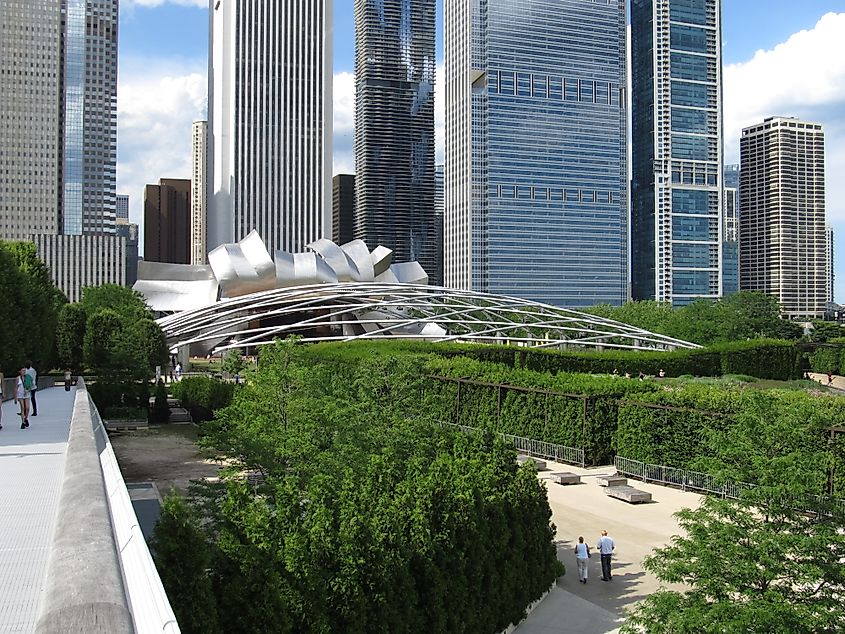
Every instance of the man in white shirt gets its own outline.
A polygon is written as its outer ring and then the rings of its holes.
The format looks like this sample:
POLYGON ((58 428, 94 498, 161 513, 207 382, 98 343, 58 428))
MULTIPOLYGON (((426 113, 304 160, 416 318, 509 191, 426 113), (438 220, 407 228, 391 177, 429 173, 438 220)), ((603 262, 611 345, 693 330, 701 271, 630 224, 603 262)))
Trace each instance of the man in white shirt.
POLYGON ((32 388, 30 391, 30 396, 32 412, 32 416, 37 416, 38 410, 36 399, 37 385, 37 371, 32 365, 32 361, 26 361, 26 373, 32 378, 32 388))
POLYGON ((611 572, 611 559, 613 551, 615 547, 614 541, 608 535, 607 530, 602 530, 601 535, 597 543, 596 548, 600 554, 602 573, 602 581, 610 581, 612 577, 611 572))

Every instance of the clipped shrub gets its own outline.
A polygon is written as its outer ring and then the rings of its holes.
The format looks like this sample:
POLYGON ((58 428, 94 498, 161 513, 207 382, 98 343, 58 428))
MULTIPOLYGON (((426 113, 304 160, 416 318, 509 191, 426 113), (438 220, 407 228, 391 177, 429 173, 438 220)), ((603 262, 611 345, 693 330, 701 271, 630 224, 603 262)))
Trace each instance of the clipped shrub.
POLYGON ((163 380, 159 380, 155 388, 154 395, 154 403, 152 408, 149 413, 149 422, 154 423, 165 423, 169 421, 170 417, 170 411, 168 403, 168 394, 163 380))
POLYGON ((194 422, 204 422, 212 419, 215 411, 227 406, 231 403, 235 385, 207 376, 191 376, 174 383, 171 388, 174 398, 178 399, 183 407, 189 410, 194 422))
POLYGON ((775 340, 751 340, 753 341, 734 342, 712 346, 711 350, 718 352, 721 359, 721 374, 742 374, 764 379, 789 380, 800 376, 799 367, 799 354, 792 342, 775 340))
POLYGON ((810 366, 813 371, 819 373, 826 373, 830 372, 836 374, 840 372, 842 352, 839 347, 825 347, 818 348, 809 356, 810 366))

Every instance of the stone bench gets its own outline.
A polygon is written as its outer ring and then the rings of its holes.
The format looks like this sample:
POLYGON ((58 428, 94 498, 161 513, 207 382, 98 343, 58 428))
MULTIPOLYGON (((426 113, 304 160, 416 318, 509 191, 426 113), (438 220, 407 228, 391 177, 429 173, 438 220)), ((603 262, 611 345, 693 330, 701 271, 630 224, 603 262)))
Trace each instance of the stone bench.
POLYGON ((617 475, 610 475, 606 476, 601 476, 597 477, 597 482, 599 486, 608 487, 623 486, 627 485, 627 478, 617 475))
POLYGON ((652 494, 629 486, 611 486, 606 488, 605 493, 610 497, 622 500, 630 504, 651 502, 652 498, 652 494))
POLYGON ((145 420, 131 421, 133 420, 108 420, 103 422, 107 431, 135 431, 148 429, 148 422, 145 420))
POLYGON ((551 479, 558 484, 564 485, 581 484, 581 476, 571 472, 555 472, 551 474, 551 479))
POLYGON ((532 462, 534 466, 537 471, 544 471, 547 467, 546 462, 537 458, 531 456, 521 455, 517 455, 517 461, 520 465, 526 462, 532 462))

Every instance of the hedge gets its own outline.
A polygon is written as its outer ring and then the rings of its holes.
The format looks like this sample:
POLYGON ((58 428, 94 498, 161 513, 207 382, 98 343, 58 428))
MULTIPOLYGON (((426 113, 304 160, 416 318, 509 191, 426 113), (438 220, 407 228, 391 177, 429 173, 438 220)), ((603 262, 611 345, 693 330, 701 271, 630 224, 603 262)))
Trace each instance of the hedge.
POLYGON ((204 422, 212 419, 215 411, 229 405, 232 400, 234 389, 234 384, 205 376, 186 377, 171 385, 172 396, 179 400, 181 405, 190 411, 192 418, 195 422, 204 422))

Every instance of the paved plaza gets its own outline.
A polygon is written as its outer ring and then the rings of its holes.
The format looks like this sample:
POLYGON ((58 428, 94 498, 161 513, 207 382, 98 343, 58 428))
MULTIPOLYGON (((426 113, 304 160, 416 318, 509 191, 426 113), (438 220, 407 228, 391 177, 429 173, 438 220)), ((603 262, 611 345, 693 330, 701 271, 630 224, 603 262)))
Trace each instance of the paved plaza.
POLYGON ((624 618, 624 610, 654 591, 661 585, 654 576, 643 570, 642 561, 655 548, 666 544, 679 529, 673 513, 685 507, 696 507, 702 499, 700 495, 631 480, 632 486, 652 493, 653 503, 632 505, 606 496, 603 488, 596 484, 596 477, 616 472, 612 467, 584 469, 549 462, 548 470, 538 473, 538 477, 547 481, 549 503, 553 513, 553 521, 557 528, 558 556, 566 566, 566 575, 559 580, 557 586, 515 631, 520 634, 602 634, 616 631, 624 618), (606 529, 616 544, 612 582, 601 582, 600 560, 595 546, 602 529, 606 529), (589 561, 589 579, 587 585, 579 584, 574 552, 578 537, 582 535, 594 554, 589 561), (568 471, 581 474, 582 484, 562 486, 550 481, 550 472, 568 471))
POLYGON ((2 403, 2 429, 0 433, 0 632, 34 632, 40 598, 44 589, 49 556, 65 464, 65 459, 75 388, 66 393, 63 388, 50 388, 38 391, 39 416, 30 418, 30 427, 25 430, 20 429, 19 409, 12 400, 2 403))

